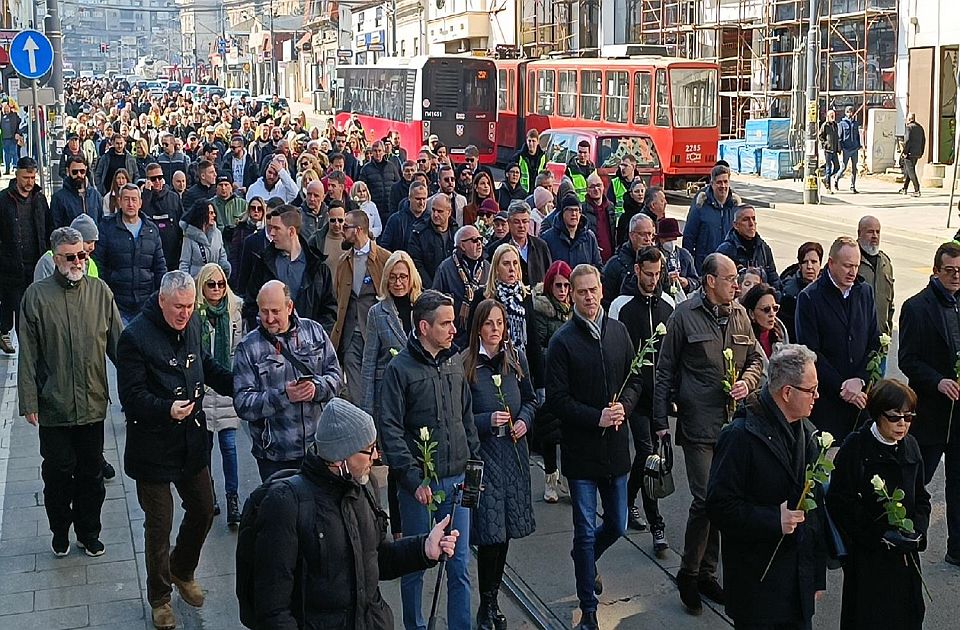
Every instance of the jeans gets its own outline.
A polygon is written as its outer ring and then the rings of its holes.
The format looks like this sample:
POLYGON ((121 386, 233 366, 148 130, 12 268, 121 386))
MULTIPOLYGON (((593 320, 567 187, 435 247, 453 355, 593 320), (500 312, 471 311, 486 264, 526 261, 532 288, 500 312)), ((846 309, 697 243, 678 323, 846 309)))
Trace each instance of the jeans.
POLYGON ((224 478, 225 494, 237 494, 238 490, 238 464, 236 448, 236 429, 229 429, 223 429, 217 432, 208 432, 211 455, 215 439, 219 444, 224 478))
MULTIPOLYGON (((470 553, 469 544, 457 544, 454 556, 446 561, 447 581, 447 628, 468 629, 472 627, 471 610, 471 590, 468 568, 470 553)), ((442 489, 446 494, 446 498, 430 516, 426 508, 409 492, 402 487, 398 489, 400 509, 405 537, 429 533, 434 522, 438 522, 451 512, 453 497, 456 485, 463 482, 464 476, 460 475, 442 478, 430 487, 435 492, 442 489)), ((401 587, 403 624, 406 630, 426 630, 422 607, 422 591, 424 572, 420 571, 401 576, 401 587)), ((461 541, 467 543, 470 539, 471 511, 458 505, 452 526, 459 531, 461 541)))
POLYGON ((49 427, 39 426, 40 451, 42 459, 41 473, 44 484, 44 501, 51 533, 66 535, 72 523, 77 539, 83 542, 98 539, 101 531, 101 510, 105 497, 105 490, 103 477, 102 454, 104 439, 103 421, 79 426, 49 427))
POLYGON ((840 163, 836 151, 824 151, 825 167, 825 176, 828 190, 832 185, 832 177, 840 172, 840 163))
POLYGON ((147 572, 147 597, 151 607, 155 608, 169 602, 171 594, 171 575, 183 581, 191 581, 199 561, 202 546, 213 522, 213 497, 209 468, 205 467, 192 477, 173 482, 181 499, 185 512, 177 536, 175 548, 170 552, 170 534, 173 522, 174 510, 173 500, 169 482, 151 482, 138 480, 136 484, 138 500, 145 515, 145 561, 147 572))
POLYGON ((954 438, 949 445, 941 444, 920 446, 924 465, 924 477, 925 485, 929 485, 940 463, 941 457, 945 456, 945 478, 944 495, 946 503, 947 543, 947 553, 953 558, 960 558, 960 497, 958 493, 960 489, 960 440, 954 438))
POLYGON ((844 173, 846 172, 847 164, 851 163, 851 189, 854 189, 856 185, 857 175, 857 166, 859 150, 842 150, 843 160, 842 168, 837 176, 837 180, 843 177, 844 173))
POLYGON ((10 173, 17 163, 19 156, 19 148, 16 143, 16 139, 5 139, 2 141, 3 149, 4 172, 10 173))
POLYGON ((598 601, 594 588, 596 573, 596 562, 606 550, 625 534, 627 517, 627 475, 596 480, 568 478, 574 527, 573 549, 571 553, 574 563, 577 591, 580 607, 583 612, 593 612, 597 611, 598 601), (603 509, 602 525, 597 527, 597 497, 598 491, 603 509))
POLYGON ((915 192, 920 192, 920 185, 916 169, 917 158, 907 157, 903 157, 904 184, 902 189, 905 193, 908 189, 910 183, 913 183, 915 192))
POLYGON ((282 470, 299 469, 302 463, 302 459, 278 461, 256 458, 261 482, 264 482, 275 473, 282 470))
POLYGON ((657 498, 648 497, 643 485, 644 469, 647 457, 656 452, 659 445, 659 437, 650 430, 651 421, 649 417, 633 413, 629 418, 630 431, 634 444, 635 454, 627 485, 627 506, 634 505, 638 494, 641 494, 644 512, 648 522, 652 527, 662 523, 662 519, 659 513, 657 498))
POLYGON ((716 579, 719 553, 719 531, 711 526, 706 511, 705 498, 714 451, 714 444, 691 444, 683 446, 689 488, 693 498, 689 510, 684 539, 684 549, 680 571, 689 575, 698 576, 701 580, 716 579))

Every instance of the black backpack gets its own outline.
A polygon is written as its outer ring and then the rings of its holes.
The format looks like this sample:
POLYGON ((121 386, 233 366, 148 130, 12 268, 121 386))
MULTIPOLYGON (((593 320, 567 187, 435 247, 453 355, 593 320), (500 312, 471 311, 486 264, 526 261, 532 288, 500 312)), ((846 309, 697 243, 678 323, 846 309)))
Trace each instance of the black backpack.
MULTIPOLYGON (((271 490, 279 484, 285 484, 292 490, 298 500, 298 535, 302 540, 308 524, 314 520, 315 502, 311 487, 312 483, 295 469, 281 470, 274 474, 249 495, 244 504, 238 531, 236 558, 236 593, 239 605, 240 621, 246 628, 257 629, 257 618, 255 600, 255 547, 257 532, 256 528, 260 505, 271 490)), ((299 577, 301 592, 301 605, 305 606, 306 599, 305 594, 307 575, 306 557, 301 553, 300 558, 299 577)))

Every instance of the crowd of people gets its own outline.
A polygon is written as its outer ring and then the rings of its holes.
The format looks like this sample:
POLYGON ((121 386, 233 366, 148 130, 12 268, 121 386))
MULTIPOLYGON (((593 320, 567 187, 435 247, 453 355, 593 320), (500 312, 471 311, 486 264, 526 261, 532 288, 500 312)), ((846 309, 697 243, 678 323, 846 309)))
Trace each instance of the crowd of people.
POLYGON ((949 495, 960 479, 956 440, 950 440, 960 352, 960 243, 945 243, 935 253, 929 286, 904 304, 900 317, 899 365, 910 384, 883 379, 887 336, 893 331, 893 265, 880 246, 880 222, 865 215, 855 234, 800 244, 796 263, 781 269, 758 231, 758 214, 731 189, 729 168, 719 163, 691 205, 683 229, 666 212, 665 193, 638 178, 628 155, 607 186, 580 149, 559 180, 549 169, 533 131, 497 183, 470 146, 456 166, 441 139, 430 135, 420 147, 401 147, 394 132, 368 143, 358 119, 320 131, 272 105, 143 93, 133 87, 80 80, 68 88, 68 141, 60 161, 65 185, 48 200, 36 183, 37 162, 21 156, 0 205, 0 346, 19 354, 19 412, 39 428, 46 509, 56 556, 69 554, 71 524, 80 550, 101 556, 100 511, 104 498, 103 424, 108 402, 106 358, 115 365, 127 434, 122 472, 134 480, 144 516, 147 594, 156 628, 175 628, 171 590, 196 607, 205 596, 194 574, 207 534, 223 505, 227 524, 238 529, 238 565, 250 539, 253 595, 239 605, 257 627, 394 627, 376 581, 400 576, 404 628, 426 628, 422 599, 424 570, 446 556, 448 627, 507 628, 497 599, 511 542, 534 533, 531 453, 543 457, 546 504, 569 498, 574 529, 572 554, 582 630, 598 629, 598 598, 604 587, 596 562, 629 528, 649 532, 657 555, 670 549, 657 499, 644 482, 647 458, 674 441, 682 448, 691 501, 677 580, 684 609, 697 615, 704 596, 723 606, 739 628, 808 628, 829 561, 844 567, 843 628, 921 627, 924 613, 918 552, 925 550, 931 500, 925 488, 946 453, 948 563, 960 566, 960 507, 949 495), (236 430, 246 429, 263 486, 240 506, 236 430), (807 482, 829 431, 838 446, 829 490, 807 482), (472 510, 458 505, 469 463, 484 465, 483 490, 472 510), (903 520, 888 523, 874 490, 878 477, 903 511, 903 520), (480 603, 472 607, 469 545, 476 546, 480 603), (185 509, 174 548, 171 543, 174 485, 185 509), (385 465, 386 511, 369 483, 385 465), (213 445, 221 452, 223 480, 211 478, 213 445))

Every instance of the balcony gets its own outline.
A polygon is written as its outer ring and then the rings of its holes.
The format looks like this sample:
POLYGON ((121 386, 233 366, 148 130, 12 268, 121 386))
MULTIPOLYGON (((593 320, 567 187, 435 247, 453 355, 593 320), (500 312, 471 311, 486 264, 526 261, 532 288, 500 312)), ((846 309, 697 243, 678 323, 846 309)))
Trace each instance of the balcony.
POLYGON ((430 19, 427 24, 427 31, 429 42, 433 44, 439 44, 461 40, 481 38, 489 38, 491 34, 490 19, 487 11, 475 10, 464 10, 430 19))

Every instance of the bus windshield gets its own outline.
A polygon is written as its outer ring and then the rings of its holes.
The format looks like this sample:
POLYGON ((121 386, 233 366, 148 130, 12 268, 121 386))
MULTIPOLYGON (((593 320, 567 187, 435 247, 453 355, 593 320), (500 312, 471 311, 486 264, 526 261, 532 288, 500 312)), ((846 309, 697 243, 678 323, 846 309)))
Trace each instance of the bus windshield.
POLYGON ((717 126, 717 70, 713 68, 670 68, 670 75, 673 121, 676 128, 708 128, 717 126))
POLYGON ((443 110, 446 116, 456 113, 477 114, 496 112, 496 70, 492 62, 466 59, 440 58, 430 60, 425 66, 423 76, 423 86, 424 98, 431 104, 424 109, 443 110))

